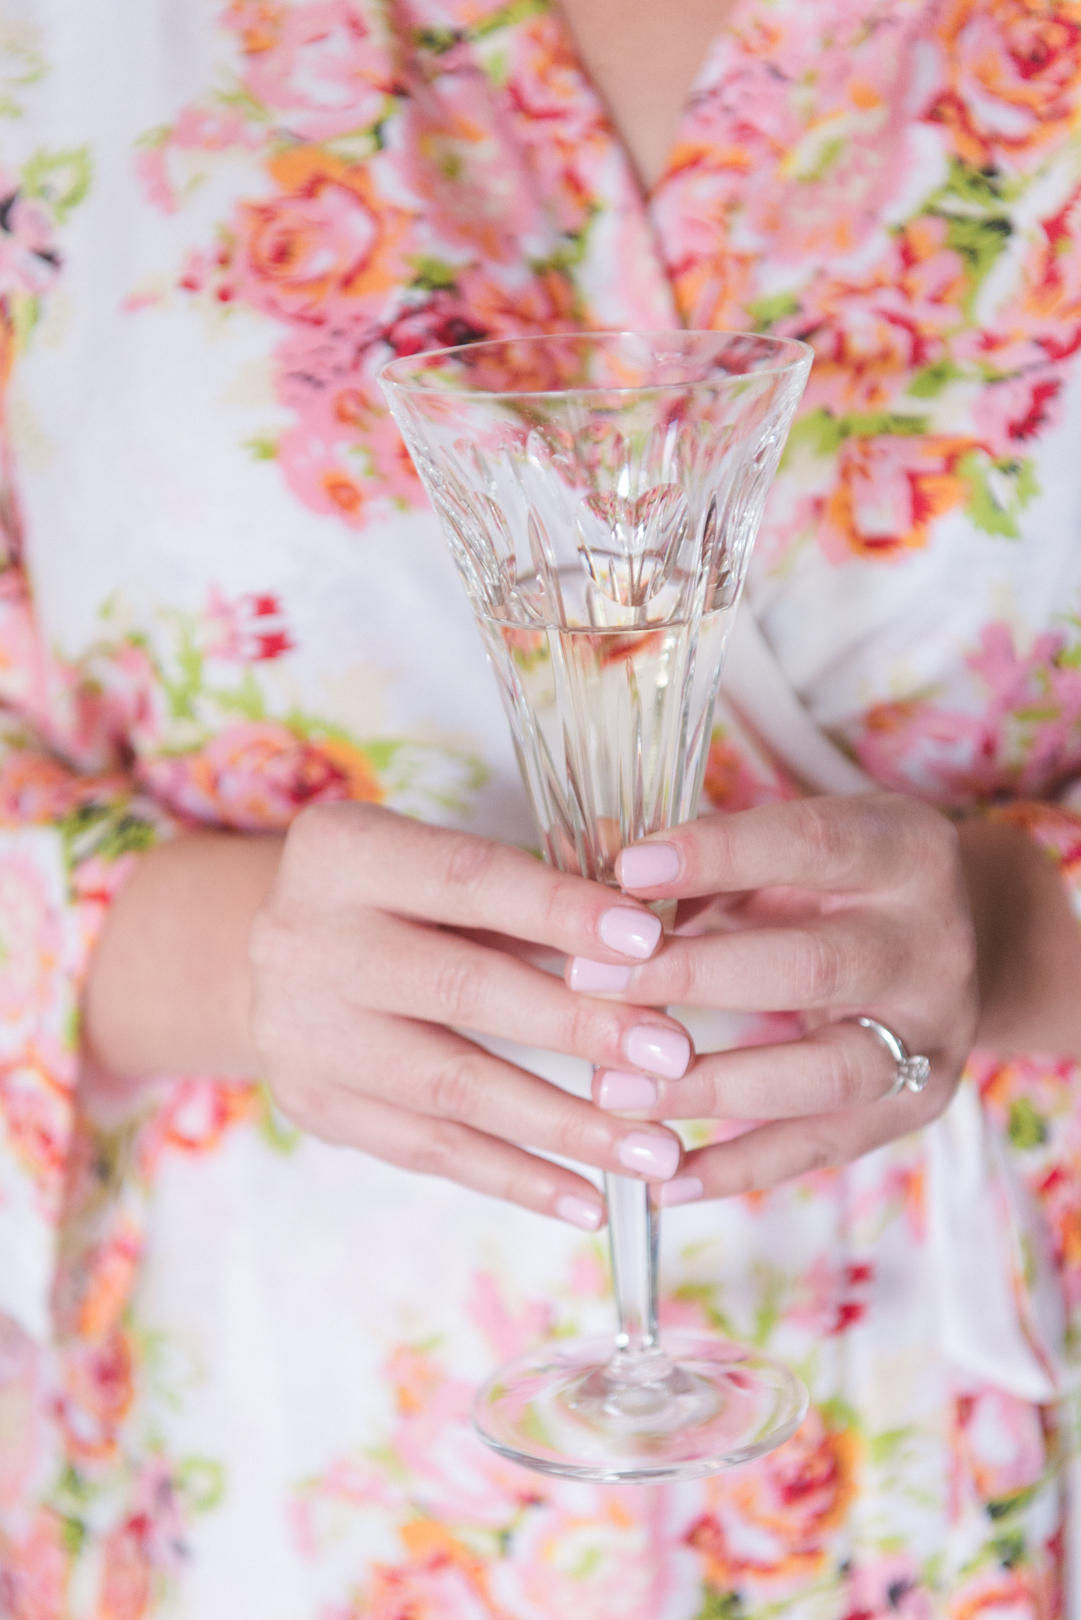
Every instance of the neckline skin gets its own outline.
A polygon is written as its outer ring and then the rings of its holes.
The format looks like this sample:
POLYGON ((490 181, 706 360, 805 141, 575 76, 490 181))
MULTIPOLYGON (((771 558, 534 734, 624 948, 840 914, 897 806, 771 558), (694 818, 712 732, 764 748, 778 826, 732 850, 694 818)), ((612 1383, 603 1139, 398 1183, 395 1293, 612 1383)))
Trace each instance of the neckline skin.
POLYGON ((731 24, 740 0, 684 0, 669 0, 669 10, 687 10, 692 42, 679 50, 675 72, 644 73, 650 62, 665 61, 665 44, 673 38, 673 28, 664 26, 665 9, 652 0, 636 0, 632 7, 624 0, 552 0, 550 11, 562 29, 582 75, 605 110, 614 136, 638 185, 643 202, 649 207, 672 174, 694 99, 731 24), (629 133, 636 90, 644 90, 650 117, 662 126, 634 139, 629 133), (634 8, 641 12, 644 24, 634 51, 626 50, 627 13, 634 8))

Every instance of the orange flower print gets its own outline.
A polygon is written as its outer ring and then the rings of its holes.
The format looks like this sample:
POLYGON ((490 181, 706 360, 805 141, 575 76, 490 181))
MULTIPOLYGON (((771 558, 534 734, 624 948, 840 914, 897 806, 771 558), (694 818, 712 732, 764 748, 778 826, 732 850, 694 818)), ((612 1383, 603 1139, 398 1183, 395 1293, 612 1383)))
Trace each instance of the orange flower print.
POLYGON ((435 1545, 428 1547, 408 1564, 392 1567, 376 1564, 364 1609, 349 1615, 350 1620, 385 1620, 502 1620, 502 1615, 487 1596, 484 1563, 446 1536, 449 1546, 435 1545))
POLYGON ((760 1582, 803 1580, 826 1561, 828 1533, 843 1523, 855 1491, 858 1439, 848 1430, 827 1430, 820 1413, 813 1409, 794 1437, 783 1447, 737 1474, 717 1477, 706 1486, 709 1508, 688 1533, 688 1542, 704 1558, 707 1583, 723 1591, 739 1587, 748 1579, 760 1582))
POLYGON ((227 13, 226 24, 238 32, 244 54, 244 83, 253 98, 274 108, 285 127, 305 141, 323 141, 357 130, 368 128, 379 120, 394 85, 389 55, 356 5, 347 0, 316 0, 285 6, 238 0, 227 13))
POLYGON ((907 550, 926 546, 933 520, 964 502, 970 491, 958 470, 960 462, 975 447, 971 439, 925 435, 892 435, 845 440, 837 456, 837 484, 824 503, 820 541, 827 554, 839 562, 849 555, 884 558, 899 557, 907 550))
POLYGON ((58 1076, 38 1066, 23 1063, 0 1074, 0 1118, 9 1143, 22 1169, 29 1173, 35 1184, 42 1205, 53 1205, 60 1197, 60 1180, 65 1164, 70 1116, 70 1098, 67 1087, 58 1076))
POLYGON ((0 936, 0 1047, 10 1053, 37 1024, 56 993, 56 981, 62 944, 59 897, 50 893, 40 869, 31 853, 14 845, 0 857, 0 916, 3 920, 0 936))
POLYGON ((733 812, 796 797, 799 790, 774 763, 739 739, 734 741, 725 727, 718 726, 714 731, 708 752, 704 781, 704 791, 711 805, 718 810, 733 812))
POLYGON ((152 1597, 152 1568, 147 1547, 146 1526, 140 1517, 134 1517, 109 1533, 103 1544, 100 1594, 96 1620, 143 1620, 149 1611, 152 1597))
POLYGON ((883 408, 908 388, 914 374, 944 358, 948 336, 963 324, 962 304, 967 287, 966 268, 959 254, 946 246, 947 222, 939 218, 921 218, 909 223, 895 238, 869 278, 857 282, 821 276, 801 296, 799 314, 777 325, 780 335, 802 338, 815 349, 815 363, 804 403, 805 407, 823 406, 837 412, 883 408))
POLYGON ((549 12, 531 18, 511 35, 511 60, 506 89, 510 115, 532 174, 533 185, 549 217, 554 219, 561 233, 570 236, 586 230, 593 210, 601 176, 597 169, 608 162, 610 133, 605 113, 582 74, 580 63, 559 17, 549 12))
POLYGON ((313 743, 277 722, 241 722, 224 728, 198 753, 161 757, 148 763, 142 772, 150 790, 179 814, 198 821, 215 821, 238 829, 267 830, 287 827, 298 810, 308 803, 354 798, 380 803, 383 793, 376 774, 359 750, 337 742, 313 743))
POLYGON ((69 1613, 67 1591, 72 1557, 65 1542, 64 1523, 60 1515, 42 1507, 19 1539, 0 1531, 0 1612, 6 1620, 64 1620, 69 1613))
MULTIPOLYGON (((979 1574, 952 1595, 944 1612, 945 1620, 1029 1620, 1035 1616, 1052 1618, 1052 1612, 1041 1600, 1040 1583, 1034 1570, 1021 1566, 1014 1569, 999 1568, 979 1574)), ((1063 1612, 1057 1609, 1054 1620, 1063 1612)))
POLYGON ((1038 1410, 1030 1403, 1000 1390, 987 1388, 974 1395, 960 1397, 956 1403, 959 1460, 966 1467, 976 1491, 984 1501, 1000 1500, 1014 1495, 1038 1482, 1046 1462, 1046 1448, 1038 1410))
POLYGON ((997 309, 989 325, 963 332, 954 344, 954 358, 977 366, 1001 379, 987 388, 977 406, 979 432, 1011 448, 1037 438, 1057 422, 1069 373, 1066 365, 1081 349, 1081 189, 1078 185, 1054 214, 1039 220, 1031 229, 1013 295, 997 309))
MULTIPOLYGON (((44 1354, 42 1348, 21 1331, 10 1317, 0 1314, 0 1522, 28 1502, 33 1477, 41 1465, 49 1437, 38 1399, 42 1378, 44 1354)), ((3 1577, 0 1573, 0 1613, 7 1613, 3 1608, 3 1577)), ((0 1540, 0 1571, 4 1562, 3 1544, 0 1540)))
POLYGON ((400 251, 412 216, 382 200, 368 171, 315 147, 297 146, 268 160, 268 171, 282 189, 280 195, 240 205, 234 274, 235 294, 263 312, 280 319, 322 322, 332 305, 340 301, 374 301, 378 311, 384 296, 411 277, 400 251))
POLYGON ((93 1620, 142 1620, 156 1610, 169 1580, 178 1576, 187 1555, 182 1512, 182 1498, 168 1463, 156 1459, 144 1463, 136 1477, 127 1515, 102 1538, 98 1605, 93 1620))
POLYGON ((256 1085, 195 1078, 176 1083, 172 1086, 167 1100, 156 1116, 142 1145, 140 1169, 147 1180, 152 1178, 158 1156, 163 1150, 171 1149, 187 1154, 211 1153, 234 1126, 252 1118, 259 1106, 259 1089, 256 1085))
POLYGON ((129 1411, 134 1398, 132 1349, 125 1333, 117 1327, 102 1341, 77 1340, 65 1345, 63 1356, 64 1389, 59 1402, 59 1418, 69 1450, 74 1458, 84 1461, 109 1459, 115 1454, 120 1426, 129 1411))
POLYGON ((1019 305, 1006 313, 1005 322, 1009 336, 1029 338, 1038 344, 1038 357, 1060 362, 1074 355, 1081 346, 1081 187, 1077 187, 1058 212, 1043 221, 1024 269, 1023 288, 1019 305))
POLYGON ((1075 125, 1077 90, 1081 83, 1081 7, 1076 0, 947 0, 938 32, 944 48, 948 84, 929 114, 950 129, 957 155, 966 163, 980 170, 1007 161, 1013 166, 1027 167, 1075 125))

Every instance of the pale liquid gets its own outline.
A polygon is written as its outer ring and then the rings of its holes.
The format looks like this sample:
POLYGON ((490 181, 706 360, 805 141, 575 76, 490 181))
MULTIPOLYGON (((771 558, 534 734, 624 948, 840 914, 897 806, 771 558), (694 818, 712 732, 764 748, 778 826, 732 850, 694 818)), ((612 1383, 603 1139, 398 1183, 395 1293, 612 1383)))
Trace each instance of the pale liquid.
POLYGON ((558 867, 614 883, 614 860, 625 844, 695 816, 708 749, 713 706, 734 606, 725 606, 699 619, 628 628, 560 628, 487 617, 479 620, 509 718, 522 775, 549 860, 558 867))

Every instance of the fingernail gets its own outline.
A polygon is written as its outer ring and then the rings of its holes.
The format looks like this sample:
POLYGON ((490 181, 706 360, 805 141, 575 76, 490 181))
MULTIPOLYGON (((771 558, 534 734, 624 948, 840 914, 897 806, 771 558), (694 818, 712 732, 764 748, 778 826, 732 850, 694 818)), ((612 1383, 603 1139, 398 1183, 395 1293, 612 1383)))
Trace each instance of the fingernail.
POLYGON ((654 1192, 654 1198, 657 1203, 664 1206, 673 1206, 697 1200, 703 1196, 704 1186, 699 1178, 692 1176, 681 1176, 673 1179, 657 1187, 654 1192))
POLYGON ((646 1075, 607 1070, 599 1081, 596 1097, 597 1106, 610 1110, 632 1110, 652 1107, 657 1103, 659 1094, 655 1082, 646 1075))
POLYGON ((639 960, 650 958, 658 943, 662 930, 661 920, 649 912, 623 907, 614 907, 603 913, 599 922, 598 931, 602 940, 610 949, 639 960))
POLYGON ((557 1199, 555 1209, 560 1218, 576 1226, 589 1231, 597 1231, 602 1223, 602 1210, 597 1204, 575 1195, 566 1194, 557 1199))
POLYGON ((628 988, 632 971, 629 967, 604 963, 581 957, 575 957, 571 960, 568 976, 569 986, 574 991, 589 993, 605 993, 622 992, 628 988))
POLYGON ((639 1132, 627 1135, 618 1146, 618 1158, 625 1168, 652 1179, 665 1180, 673 1176, 679 1163, 681 1150, 676 1138, 639 1132))
POLYGON ((652 1026, 636 1026, 629 1031, 623 1040, 623 1049, 629 1061, 637 1067, 669 1079, 683 1078, 690 1061, 691 1049, 688 1037, 674 1030, 652 1026))
POLYGON ((669 843, 647 843, 622 849, 617 862, 617 875, 621 886, 627 889, 649 889, 668 883, 678 876, 681 864, 678 849, 669 843))

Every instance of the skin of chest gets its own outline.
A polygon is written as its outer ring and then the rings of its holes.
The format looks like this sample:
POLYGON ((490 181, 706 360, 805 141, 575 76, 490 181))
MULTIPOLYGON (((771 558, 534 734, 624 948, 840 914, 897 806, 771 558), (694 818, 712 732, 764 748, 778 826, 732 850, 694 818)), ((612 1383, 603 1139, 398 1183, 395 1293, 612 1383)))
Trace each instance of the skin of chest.
POLYGON ((562 0, 561 7, 585 68, 605 102, 647 193, 662 176, 683 107, 713 39, 722 31, 735 7, 734 0, 682 0, 660 7, 655 0, 562 0))

